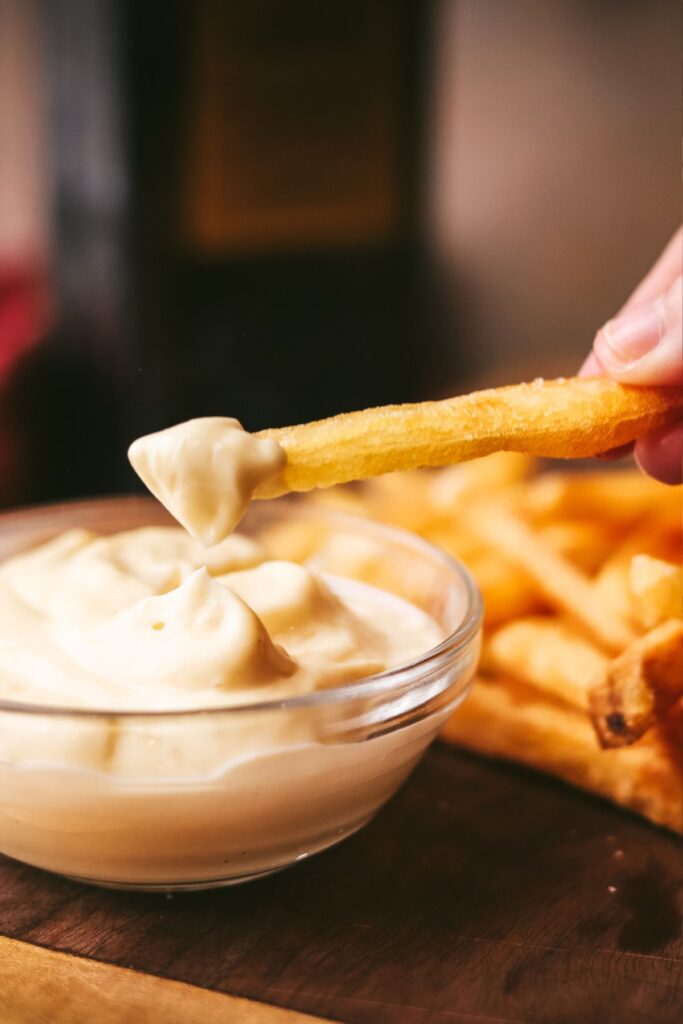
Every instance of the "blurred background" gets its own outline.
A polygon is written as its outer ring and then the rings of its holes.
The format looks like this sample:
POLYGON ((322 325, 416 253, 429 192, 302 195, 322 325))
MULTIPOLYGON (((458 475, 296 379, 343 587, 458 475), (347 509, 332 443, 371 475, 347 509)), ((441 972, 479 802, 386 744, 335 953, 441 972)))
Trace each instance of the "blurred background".
POLYGON ((196 415, 236 415, 249 429, 300 421, 370 404, 420 399, 487 385, 574 372, 600 324, 613 314, 668 240, 680 219, 680 5, 673 0, 212 0, 0 0, 0 506, 133 489, 124 448, 135 435, 196 415))

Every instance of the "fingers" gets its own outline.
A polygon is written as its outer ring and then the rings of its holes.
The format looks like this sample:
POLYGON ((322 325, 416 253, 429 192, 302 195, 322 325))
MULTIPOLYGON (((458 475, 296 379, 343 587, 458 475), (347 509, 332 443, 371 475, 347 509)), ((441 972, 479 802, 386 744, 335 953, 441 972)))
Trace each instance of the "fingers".
POLYGON ((635 460, 643 470, 656 479, 668 484, 679 484, 683 482, 683 424, 677 424, 652 433, 637 442, 635 448, 635 460))
POLYGON ((601 372, 622 383, 646 386, 675 386, 683 383, 683 344, 682 325, 683 286, 680 275, 662 297, 622 313, 603 327, 596 336, 589 361, 593 369, 598 366, 601 372))
POLYGON ((647 275, 634 291, 622 309, 621 313, 654 300, 665 293, 674 281, 681 273, 683 258, 683 229, 679 229, 670 241, 660 257, 647 275))
POLYGON ((603 376, 603 370, 595 355, 592 350, 591 351, 579 370, 578 376, 603 376))
MULTIPOLYGON (((683 384, 683 288, 681 274, 683 259, 683 232, 679 230, 648 275, 636 289, 618 315, 597 333, 591 352, 580 370, 580 376, 606 375, 624 384, 647 386, 675 386, 683 384)), ((635 458, 641 468, 655 478, 670 484, 681 483, 683 472, 683 423, 652 433, 635 444, 635 458)), ((604 454, 604 458, 618 458, 628 452, 623 447, 604 454)))

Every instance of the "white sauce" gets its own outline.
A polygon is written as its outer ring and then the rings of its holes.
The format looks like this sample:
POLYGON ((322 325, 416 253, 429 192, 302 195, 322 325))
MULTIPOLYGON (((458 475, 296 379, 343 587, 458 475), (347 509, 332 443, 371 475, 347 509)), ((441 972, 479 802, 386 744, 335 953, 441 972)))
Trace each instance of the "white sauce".
POLYGON ((323 715, 307 712, 234 712, 241 705, 308 694, 349 683, 414 659, 439 643, 443 634, 435 622, 414 606, 370 586, 322 575, 294 562, 267 560, 257 543, 231 533, 259 483, 280 473, 285 455, 274 442, 252 439, 233 421, 209 417, 136 441, 130 459, 147 484, 186 528, 152 527, 101 537, 83 530, 73 530, 0 565, 0 698, 38 705, 114 711, 160 711, 232 708, 233 712, 181 716, 151 721, 114 715, 79 718, 45 714, 0 714, 0 848, 12 856, 71 875, 127 884, 197 881, 262 871, 323 847, 360 825, 398 786, 439 724, 433 719, 366 742, 349 742, 349 714, 362 719, 368 708, 331 708, 323 715))

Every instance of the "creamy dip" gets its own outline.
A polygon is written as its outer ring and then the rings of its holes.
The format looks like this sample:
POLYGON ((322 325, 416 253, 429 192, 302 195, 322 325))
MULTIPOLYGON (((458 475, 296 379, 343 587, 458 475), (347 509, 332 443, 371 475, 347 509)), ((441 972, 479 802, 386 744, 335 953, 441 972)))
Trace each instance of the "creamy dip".
MULTIPOLYGON (((184 527, 144 527, 104 536, 76 528, 0 564, 0 699, 45 708, 92 709, 92 717, 0 711, 0 850, 31 863, 87 879, 132 886, 200 884, 261 873, 328 845, 361 825, 400 784, 449 709, 444 703, 422 720, 383 735, 384 724, 411 712, 411 702, 365 700, 315 709, 281 710, 278 701, 343 685, 415 659, 439 643, 444 633, 434 620, 412 604, 372 586, 317 571, 303 564, 270 559, 255 541, 231 532, 260 483, 280 473, 285 455, 274 442, 251 438, 235 421, 209 417, 140 439, 130 448, 131 461, 150 488, 184 527), (250 711, 244 706, 274 700, 272 710, 250 711), (145 718, 124 712, 189 712, 145 718)), ((442 689, 457 675, 450 667, 434 685, 442 689)))
POLYGON ((73 530, 0 566, 0 697, 25 702, 87 708, 161 710, 223 706, 297 695, 356 680, 413 658, 439 643, 440 633, 435 622, 412 605, 369 586, 322 575, 292 562, 267 560, 256 542, 234 535, 208 552, 178 527, 149 527, 101 537, 83 530, 73 530))
POLYGON ((371 588, 326 578, 294 562, 268 560, 255 542, 231 534, 259 484, 279 473, 285 457, 277 442, 251 437, 236 420, 215 417, 194 420, 137 440, 130 448, 129 458, 143 480, 188 532, 177 528, 150 527, 103 537, 75 529, 40 547, 7 561, 0 568, 0 697, 36 703, 95 708, 150 710, 209 707, 296 695, 359 679, 410 659, 434 646, 440 638, 436 623, 414 607, 371 588))
POLYGON ((237 526, 259 485, 277 477, 285 462, 285 452, 275 440, 261 439, 246 432, 235 418, 205 417, 188 421, 136 440, 130 447, 128 454, 132 466, 149 489, 187 531, 207 547, 223 541, 237 526))

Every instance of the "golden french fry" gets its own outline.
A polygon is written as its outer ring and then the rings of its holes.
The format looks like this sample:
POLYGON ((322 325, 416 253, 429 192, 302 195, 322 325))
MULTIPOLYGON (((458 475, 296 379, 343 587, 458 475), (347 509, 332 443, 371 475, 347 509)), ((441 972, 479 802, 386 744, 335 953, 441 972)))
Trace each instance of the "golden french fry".
POLYGON ((367 481, 365 487, 369 508, 373 517, 422 534, 435 520, 436 514, 428 499, 431 473, 414 470, 410 471, 392 473, 367 481))
POLYGON ((314 423, 263 431, 256 436, 276 439, 286 451, 287 460, 280 477, 258 489, 256 497, 273 497, 288 491, 303 491, 392 472, 428 466, 443 466, 500 451, 522 452, 533 455, 566 458, 589 456, 632 440, 677 419, 683 406, 683 388, 637 388, 620 385, 605 378, 573 378, 522 384, 465 395, 441 401, 383 407, 344 414, 314 423))
POLYGON ((519 618, 502 627, 490 637, 485 648, 485 668, 497 674, 516 679, 553 698, 559 699, 576 708, 584 710, 588 707, 589 682, 609 663, 608 657, 582 635, 574 625, 554 617, 519 618))
POLYGON ((683 538, 683 525, 681 518, 683 492, 678 488, 669 488, 668 492, 674 498, 660 502, 656 510, 635 521, 614 550, 611 559, 624 558, 629 561, 634 555, 643 553, 671 561, 680 561, 681 549, 683 538))
POLYGON ((434 513, 457 514, 460 502, 475 494, 490 493, 510 486, 528 478, 535 466, 535 460, 528 455, 512 452, 497 452, 490 455, 452 466, 430 476, 427 499, 434 513))
POLYGON ((459 521, 453 524, 446 524, 438 522, 428 525, 419 531, 423 537, 450 554, 466 561, 470 569, 474 571, 480 557, 487 557, 478 538, 473 537, 464 524, 459 521))
POLYGON ((629 582, 637 619, 645 629, 650 629, 668 619, 683 616, 683 573, 681 566, 640 553, 632 558, 629 569, 629 582))
POLYGON ((536 520, 565 518, 592 519, 626 526, 661 509, 662 505, 680 507, 682 489, 669 487, 654 480, 633 469, 574 474, 568 473, 549 473, 538 476, 524 489, 520 502, 520 512, 536 520))
POLYGON ((638 623, 638 609, 631 586, 631 563, 636 554, 645 554, 667 560, 680 559, 681 544, 680 504, 675 522, 660 510, 643 519, 629 532, 595 576, 593 582, 596 598, 606 611, 629 622, 638 623))
POLYGON ((478 554, 467 563, 482 593, 484 601, 484 617, 485 625, 490 628, 520 616, 525 616, 543 609, 544 605, 543 597, 534 581, 515 564, 490 551, 482 555, 478 554))
POLYGON ((485 506, 481 503, 473 506, 467 513, 468 526, 495 550, 519 566, 531 577, 546 600, 555 608, 580 622, 587 632, 611 653, 622 650, 633 640, 633 631, 624 619, 605 607, 597 595, 590 580, 565 559, 554 551, 523 521, 500 507, 485 506))
POLYGON ((477 681, 470 696, 447 722, 441 734, 445 740, 491 756, 509 758, 558 777, 640 813, 655 823, 681 833, 683 829, 683 777, 680 752, 683 744, 683 713, 680 707, 672 708, 667 716, 637 744, 615 750, 601 750, 587 715, 548 700, 522 684, 503 678, 491 681, 477 681))
POLYGON ((629 623, 634 623, 635 606, 630 586, 630 559, 625 556, 618 554, 607 560, 594 578, 593 587, 595 598, 606 613, 629 623))
POLYGON ((584 572, 592 574, 600 567, 614 548, 615 534, 611 524, 597 521, 562 519, 544 523, 538 527, 538 535, 554 550, 584 572))
MULTIPOLYGON (((486 675, 446 727, 445 738, 490 755, 505 756, 550 773, 635 810, 659 824, 683 832, 683 661, 680 568, 672 563, 681 555, 680 488, 666 488, 631 470, 574 476, 564 473, 526 480, 532 461, 525 456, 498 454, 440 471, 388 475, 351 490, 356 507, 373 517, 407 526, 465 560, 483 591, 486 613, 482 670, 486 675), (616 712, 623 715, 624 732, 605 740, 629 745, 603 750, 591 720, 591 709, 608 733, 606 714, 615 713, 613 703, 601 710, 597 700, 617 702, 616 712)), ((370 558, 366 565, 369 576, 378 570, 370 558)))
POLYGON ((408 529, 423 535, 433 526, 440 522, 440 517, 430 504, 428 493, 430 471, 413 470, 404 472, 389 473, 380 477, 355 483, 340 485, 315 491, 310 500, 323 505, 361 514, 373 519, 408 529))
POLYGON ((683 619, 670 619, 636 640, 598 675, 592 685, 589 700, 593 721, 600 740, 604 746, 613 747, 633 744, 683 695, 683 619))

